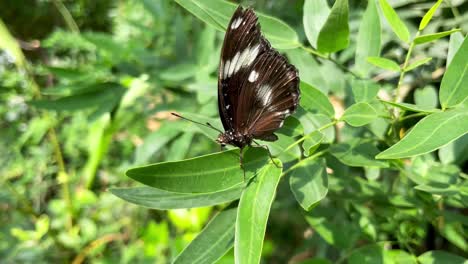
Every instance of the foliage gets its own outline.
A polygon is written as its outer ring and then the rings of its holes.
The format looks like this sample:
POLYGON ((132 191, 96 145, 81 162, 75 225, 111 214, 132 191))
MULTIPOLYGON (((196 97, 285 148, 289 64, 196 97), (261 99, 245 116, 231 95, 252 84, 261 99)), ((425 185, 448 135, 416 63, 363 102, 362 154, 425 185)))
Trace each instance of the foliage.
POLYGON ((173 118, 169 112, 176 111, 189 118, 221 128, 217 112, 216 72, 225 28, 237 4, 220 0, 128 1, 102 4, 98 9, 106 13, 94 22, 78 11, 89 3, 54 1, 38 1, 44 13, 58 12, 65 28, 30 36, 23 26, 0 13, 0 55, 1 143, 7 147, 1 156, 2 187, 0 193, 1 227, 0 257, 7 262, 80 262, 240 263, 465 263, 468 251, 466 210, 468 197, 466 166, 468 155, 468 41, 466 37, 466 5, 453 1, 389 1, 307 0, 293 4, 288 1, 258 1, 255 6, 265 36, 299 69, 301 96, 300 108, 278 132, 279 141, 265 142, 276 159, 274 164, 264 148, 247 148, 244 154, 245 175, 239 165, 239 150, 235 148, 220 152, 213 140, 219 133, 206 127, 173 118), (44 38, 38 43, 30 40, 35 37, 44 38))

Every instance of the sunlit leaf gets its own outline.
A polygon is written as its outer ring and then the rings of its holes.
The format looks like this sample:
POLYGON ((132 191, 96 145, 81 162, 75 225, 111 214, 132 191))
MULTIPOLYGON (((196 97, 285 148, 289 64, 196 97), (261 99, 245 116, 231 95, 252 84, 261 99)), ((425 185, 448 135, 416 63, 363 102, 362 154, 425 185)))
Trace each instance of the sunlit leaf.
POLYGON ((377 57, 380 55, 381 41, 381 28, 379 15, 376 6, 375 1, 368 1, 367 7, 362 17, 357 38, 356 49, 355 62, 357 71, 363 73, 366 77, 368 74, 368 72, 371 66, 366 62, 367 57, 377 57))
POLYGON ((438 0, 428 11, 424 16, 421 21, 419 26, 419 30, 422 31, 428 24, 432 18, 437 9, 443 1, 444 0, 438 0))
POLYGON ((204 263, 214 263, 224 255, 227 251, 233 247, 233 243, 235 232, 235 227, 237 211, 236 207, 228 208, 222 211, 215 216, 195 239, 177 256, 173 263, 175 264, 204 263))
POLYGON ((454 56, 443 77, 439 94, 440 103, 443 109, 455 106, 465 101, 468 96, 468 60, 465 58, 468 58, 468 37, 465 37, 465 39, 455 55, 454 56))
POLYGON ((348 0, 336 0, 325 23, 321 29, 317 41, 317 49, 322 52, 335 52, 346 48, 349 44, 348 6, 348 0))
POLYGON ((444 112, 434 113, 424 118, 415 125, 402 140, 388 149, 380 153, 376 158, 381 159, 394 159, 415 156, 427 153, 435 150, 468 133, 468 122, 466 122, 468 115, 468 111, 462 108, 444 112))
MULTIPOLYGON (((225 31, 233 13, 237 7, 237 5, 226 1, 218 0, 176 0, 176 2, 200 19, 211 26, 212 26, 221 31, 225 31)), ((289 49, 297 47, 300 45, 296 32, 289 26, 283 22, 273 17, 258 13, 257 13, 264 34, 274 47, 280 49, 289 49)))
POLYGON ((328 191, 328 178, 326 170, 325 159, 306 159, 294 165, 289 181, 290 187, 296 199, 303 209, 308 211, 318 202, 324 198, 328 191))
POLYGON ((343 116, 339 119, 344 121, 350 125, 355 127, 362 126, 368 124, 373 121, 377 117, 377 113, 375 109, 369 104, 365 102, 360 102, 355 104, 354 104, 348 108, 346 110, 343 115, 343 116))
POLYGON ((273 164, 269 162, 250 183, 242 195, 238 207, 238 211, 236 223, 235 240, 235 263, 249 264, 252 263, 259 263, 261 255, 266 228, 271 206, 275 197, 276 189, 280 179, 282 169, 277 167, 273 164))
POLYGON ((368 166, 371 167, 388 167, 388 163, 377 160, 373 157, 380 151, 370 142, 365 140, 354 139, 349 142, 332 145, 330 148, 330 153, 343 163, 349 166, 356 167, 368 166))
POLYGON ((320 113, 324 114, 330 117, 334 117, 334 110, 327 96, 320 91, 314 87, 306 83, 301 81, 300 86, 301 92, 301 96, 300 105, 305 109, 309 111, 316 111, 320 113))
POLYGON ((355 102, 368 102, 374 99, 375 99, 376 96, 380 88, 378 84, 374 82, 366 80, 353 80, 351 84, 351 86, 355 102))
POLYGON ((149 208, 163 210, 200 207, 211 206, 228 202, 239 199, 244 187, 243 185, 218 192, 208 193, 180 193, 170 192, 150 187, 113 188, 109 189, 112 193, 120 198, 132 203, 149 208))
POLYGON ((445 251, 437 250, 433 250, 435 251, 428 251, 421 255, 417 258, 418 262, 418 263, 425 264, 443 264, 447 263, 456 264, 466 264, 467 262, 465 258, 461 257, 445 251))
POLYGON ((455 32, 457 32, 461 30, 459 29, 453 29, 453 30, 441 32, 419 36, 414 39, 414 43, 417 45, 433 41, 438 39, 449 35, 455 32))
POLYGON ((328 5, 326 0, 305 0, 303 8, 303 18, 304 30, 307 38, 312 47, 317 47, 317 41, 319 33, 326 21, 328 16, 330 13, 330 9, 328 5))
POLYGON ((168 191, 184 193, 205 193, 222 191, 244 183, 248 179, 254 176, 266 163, 268 159, 268 155, 265 149, 261 148, 249 148, 244 154, 245 179, 239 161, 239 149, 235 149, 184 160, 164 162, 131 169, 126 172, 127 176, 146 185, 168 191))
POLYGON ((398 37, 401 40, 405 42, 409 42, 409 38, 410 36, 409 31, 407 27, 399 17, 395 11, 387 1, 388 0, 379 0, 380 6, 384 15, 392 30, 398 37))
POLYGON ((408 71, 410 71, 432 60, 432 58, 425 58, 418 60, 410 64, 404 69, 403 70, 407 72, 408 71))
POLYGON ((396 71, 396 72, 400 71, 400 66, 395 62, 389 59, 384 58, 380 57, 368 57, 367 60, 370 63, 378 67, 388 70, 392 71, 396 71))

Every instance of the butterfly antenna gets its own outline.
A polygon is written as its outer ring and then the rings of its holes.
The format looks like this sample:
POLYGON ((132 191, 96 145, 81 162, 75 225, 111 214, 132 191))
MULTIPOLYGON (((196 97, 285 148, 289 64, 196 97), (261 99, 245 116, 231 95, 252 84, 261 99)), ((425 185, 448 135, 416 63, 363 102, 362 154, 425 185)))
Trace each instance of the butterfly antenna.
POLYGON ((178 117, 180 118, 194 123, 197 124, 208 127, 217 131, 221 133, 222 133, 224 132, 220 130, 215 127, 209 123, 207 122, 206 124, 192 120, 188 118, 182 116, 178 114, 172 112, 171 114, 174 116, 178 117))

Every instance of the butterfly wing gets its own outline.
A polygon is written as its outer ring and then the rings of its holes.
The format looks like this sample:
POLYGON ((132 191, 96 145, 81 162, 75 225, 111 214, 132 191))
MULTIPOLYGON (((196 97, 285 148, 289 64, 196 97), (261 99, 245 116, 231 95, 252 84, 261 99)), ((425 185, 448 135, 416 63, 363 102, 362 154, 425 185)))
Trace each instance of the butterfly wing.
POLYGON ((222 123, 225 130, 232 130, 236 128, 239 120, 236 119, 236 113, 238 109, 239 97, 242 89, 242 85, 247 73, 259 55, 269 49, 269 43, 262 37, 255 13, 250 9, 243 9, 240 5, 233 15, 227 29, 221 54, 221 59, 218 76, 218 107, 222 123))
POLYGON ((221 118, 225 130, 234 130, 251 137, 266 140, 276 140, 276 136, 272 133, 283 125, 284 119, 296 110, 299 99, 299 78, 296 68, 287 62, 286 58, 273 49, 265 38, 261 35, 260 26, 257 22, 257 18, 253 10, 239 7, 234 14, 228 27, 223 46, 218 82, 218 105, 221 118))
POLYGON ((282 127, 284 120, 295 111, 299 102, 300 93, 299 88, 299 78, 298 73, 295 67, 287 62, 286 58, 274 50, 270 50, 261 54, 252 67, 242 86, 242 90, 237 115, 239 120, 243 120, 240 128, 243 134, 247 134, 251 135, 255 138, 272 141, 276 139, 273 132, 282 127))

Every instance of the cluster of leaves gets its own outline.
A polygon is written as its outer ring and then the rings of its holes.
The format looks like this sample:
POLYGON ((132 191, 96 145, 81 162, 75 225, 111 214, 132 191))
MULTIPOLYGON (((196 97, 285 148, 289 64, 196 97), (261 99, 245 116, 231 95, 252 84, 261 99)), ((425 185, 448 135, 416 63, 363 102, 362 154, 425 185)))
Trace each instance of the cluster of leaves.
MULTIPOLYGON (((0 218, 3 224, 0 230, 0 259, 5 263, 54 262, 67 262, 82 263, 85 259, 127 263, 150 261, 156 259, 158 263, 166 263, 169 256, 178 254, 208 220, 212 208, 202 208, 155 213, 131 205, 108 192, 108 186, 129 182, 122 176, 127 167, 143 163, 152 158, 168 157, 177 160, 187 155, 198 155, 207 144, 200 143, 200 148, 192 153, 180 147, 179 140, 175 146, 160 153, 156 143, 162 148, 178 135, 189 144, 196 136, 181 135, 184 128, 177 124, 164 125, 166 118, 154 114, 162 109, 176 108, 190 99, 186 92, 173 96, 160 74, 167 66, 190 57, 192 48, 180 44, 192 41, 192 35, 178 29, 192 27, 194 18, 182 15, 183 10, 174 3, 146 1, 128 1, 120 3, 102 15, 112 14, 113 32, 77 32, 76 28, 58 29, 41 41, 19 42, 14 37, 30 39, 36 36, 23 34, 9 17, 4 17, 8 27, 0 20, 0 69, 1 103, 0 144, 8 147, 0 156, 1 169, 0 218), (166 139, 160 137, 161 133, 168 133, 166 139), (26 55, 21 48, 31 49, 26 55), (170 239, 172 233, 178 234, 175 239, 170 239)), ((92 22, 78 19, 72 22, 85 30, 84 24, 92 22)), ((58 12, 50 0, 48 12, 58 12)), ((76 13, 71 4, 71 15, 76 18, 76 13)), ((102 29, 99 22, 94 30, 102 29)), ((195 27, 201 28, 201 23, 195 23, 195 27)), ((60 6, 62 1, 53 1, 60 6)))
MULTIPOLYGON (((41 42, 41 49, 23 53, 14 37, 28 35, 18 25, 0 24, 0 67, 1 105, 0 143, 8 147, 1 157, 0 219, 4 224, 0 229, 0 258, 6 262, 69 261, 80 263, 84 261, 180 263, 258 263, 262 257, 267 262, 290 263, 463 263, 468 247, 466 240, 467 220, 462 211, 467 205, 466 175, 462 170, 467 158, 467 65, 466 14, 459 14, 466 6, 455 1, 420 2, 404 1, 392 6, 386 0, 354 1, 307 0, 293 4, 288 1, 258 1, 255 8, 285 18, 295 29, 279 19, 257 11, 264 34, 300 71, 301 106, 278 133, 279 141, 266 143, 282 168, 273 165, 264 149, 252 148, 245 151, 246 180, 238 164, 239 149, 200 156, 220 149, 213 140, 218 134, 206 127, 171 119, 168 112, 175 110, 190 118, 221 127, 217 113, 216 74, 224 32, 236 5, 222 0, 116 1, 108 15, 96 16, 96 20, 112 19, 112 32, 78 32, 86 28, 102 30, 101 23, 89 21, 76 4, 54 0, 42 2, 58 9, 47 13, 61 14, 68 30, 56 30, 41 42), (125 187, 106 189, 116 185, 125 187)), ((23 48, 35 48, 22 41, 23 48)))
MULTIPOLYGON (((351 263, 449 263, 462 263, 463 258, 439 249, 461 252, 468 250, 465 238, 467 218, 459 212, 467 205, 468 193, 466 177, 459 166, 467 159, 466 148, 468 125, 468 62, 468 40, 456 29, 432 33, 425 30, 442 1, 437 1, 421 19, 418 29, 410 30, 387 0, 369 1, 360 21, 357 37, 353 39, 350 33, 348 0, 337 0, 330 9, 326 1, 305 1, 303 9, 304 31, 310 46, 303 45, 295 31, 278 19, 259 13, 259 20, 265 35, 276 49, 284 50, 299 70, 301 79, 301 109, 286 121, 276 142, 266 143, 283 166, 279 168, 269 161, 265 149, 251 148, 245 152, 246 181, 238 163, 239 150, 235 149, 185 160, 158 163, 128 170, 127 176, 147 186, 116 189, 110 191, 129 202, 160 210, 208 206, 223 204, 222 209, 173 263, 215 262, 233 247, 235 263, 260 263, 269 214, 281 179, 288 181, 292 194, 304 211, 304 218, 326 243, 343 250, 340 260, 346 259, 351 263), (439 89, 429 86, 420 88, 417 82, 409 86, 405 77, 418 74, 417 70, 431 61, 430 57, 411 57, 418 47, 427 48, 435 41, 451 34, 446 65, 439 89), (403 61, 390 60, 390 52, 382 53, 382 34, 384 30, 391 31, 389 40, 407 48, 403 61), (330 101, 330 96, 344 99, 344 106, 330 101), (406 96, 414 89, 414 102, 406 96), (347 61, 354 61, 354 65, 347 65, 347 61)), ((183 7, 213 28, 224 32, 236 5, 219 0, 175 0, 183 7)), ((167 70, 166 76, 179 81, 192 77, 199 78, 199 66, 182 64, 167 70)), ((220 126, 219 121, 208 116, 186 113, 188 117, 220 126)), ((314 264, 321 257, 329 257, 330 252, 326 251, 307 261, 314 264)), ((209 94, 214 98, 215 80, 209 77, 206 84, 211 84, 209 94)), ((209 138, 214 139, 216 134, 200 127, 209 138)), ((322 263, 332 263, 321 258, 322 263)), ((213 58, 205 55, 207 61, 213 58)))

